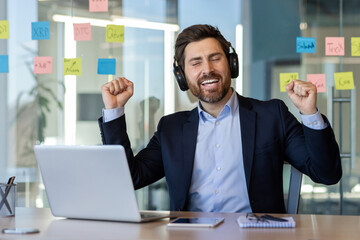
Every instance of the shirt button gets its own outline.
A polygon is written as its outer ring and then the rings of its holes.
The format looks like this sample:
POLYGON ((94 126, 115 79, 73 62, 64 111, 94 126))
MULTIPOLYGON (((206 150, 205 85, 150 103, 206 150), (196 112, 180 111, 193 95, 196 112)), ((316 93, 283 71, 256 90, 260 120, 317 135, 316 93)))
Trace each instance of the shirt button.
POLYGON ((219 125, 220 124, 217 120, 216 123, 216 125, 219 125))
POLYGON ((219 192, 219 190, 215 190, 215 194, 218 194, 219 192))
POLYGON ((216 147, 219 148, 220 146, 220 144, 217 144, 216 147))
POLYGON ((307 125, 311 125, 310 121, 309 123, 308 121, 307 125))
POLYGON ((315 121, 314 120, 313 125, 317 125, 317 121, 315 121))
POLYGON ((217 171, 220 171, 222 169, 219 167, 217 167, 217 171))

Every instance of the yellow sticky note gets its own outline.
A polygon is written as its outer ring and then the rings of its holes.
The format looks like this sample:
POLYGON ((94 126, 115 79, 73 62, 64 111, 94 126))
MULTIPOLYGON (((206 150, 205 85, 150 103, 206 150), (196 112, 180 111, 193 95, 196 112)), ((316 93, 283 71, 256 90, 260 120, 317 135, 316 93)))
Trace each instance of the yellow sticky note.
POLYGON ((81 74, 81 58, 64 58, 63 63, 63 74, 66 75, 75 75, 80 76, 81 74))
POLYGON ((352 37, 351 40, 351 56, 360 56, 360 37, 352 37))
POLYGON ((124 42, 124 26, 122 25, 107 25, 106 30, 106 42, 124 42))
POLYGON ((285 86, 290 83, 293 79, 299 79, 299 73, 280 73, 280 91, 282 92, 286 92, 285 86))
POLYGON ((354 85, 353 72, 337 72, 339 73, 334 73, 335 84, 335 88, 338 90, 345 90, 354 89, 354 85))
POLYGON ((9 37, 9 21, 7 20, 3 20, 1 21, 0 22, 0 39, 8 39, 9 37))

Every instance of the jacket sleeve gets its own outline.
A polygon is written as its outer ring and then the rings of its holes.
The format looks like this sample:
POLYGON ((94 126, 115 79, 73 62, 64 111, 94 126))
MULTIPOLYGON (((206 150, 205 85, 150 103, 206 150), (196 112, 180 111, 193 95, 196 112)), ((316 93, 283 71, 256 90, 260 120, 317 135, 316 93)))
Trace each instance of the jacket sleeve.
MULTIPOLYGON (((126 126, 125 115, 114 120, 109 122, 103 123, 102 118, 98 120, 99 125, 103 144, 109 144, 122 145, 125 149, 131 174, 135 189, 138 189, 148 185, 164 177, 163 162, 162 164, 161 149, 159 139, 157 132, 154 135, 147 146, 135 156, 134 155, 132 150, 130 141, 126 130, 126 126)), ((160 127, 161 120, 159 124, 160 127)))
POLYGON ((334 133, 326 117, 323 116, 324 120, 328 125, 328 127, 322 130, 316 130, 309 128, 304 125, 300 126, 297 120, 288 110, 284 103, 281 101, 280 108, 281 116, 284 122, 284 130, 286 135, 285 148, 285 152, 286 160, 296 168, 311 178, 315 182, 329 185, 337 183, 341 179, 342 173, 341 161, 338 144, 337 144, 334 133))

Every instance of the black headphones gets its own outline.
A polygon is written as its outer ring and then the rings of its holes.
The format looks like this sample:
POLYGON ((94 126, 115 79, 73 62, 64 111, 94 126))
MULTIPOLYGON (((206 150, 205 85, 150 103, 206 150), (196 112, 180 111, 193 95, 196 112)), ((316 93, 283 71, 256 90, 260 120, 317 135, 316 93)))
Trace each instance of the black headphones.
MULTIPOLYGON (((184 91, 188 90, 189 89, 183 69, 177 63, 176 59, 174 59, 173 67, 173 71, 176 79, 181 90, 184 91)), ((231 78, 237 78, 239 74, 239 69, 238 56, 235 50, 232 46, 229 47, 232 49, 232 53, 229 53, 228 57, 229 67, 230 65, 231 78)))

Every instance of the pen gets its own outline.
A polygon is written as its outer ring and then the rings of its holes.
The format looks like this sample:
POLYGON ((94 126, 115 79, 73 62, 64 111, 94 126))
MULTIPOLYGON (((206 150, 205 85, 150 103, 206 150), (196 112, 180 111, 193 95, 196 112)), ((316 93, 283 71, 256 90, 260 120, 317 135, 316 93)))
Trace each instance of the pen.
POLYGON ((15 176, 11 177, 10 177, 8 181, 7 186, 5 190, 5 195, 4 193, 3 198, 0 203, 0 210, 3 206, 4 204, 5 203, 11 215, 12 213, 12 212, 8 202, 7 199, 6 199, 10 191, 11 187, 11 186, 13 183, 15 179, 15 176))

